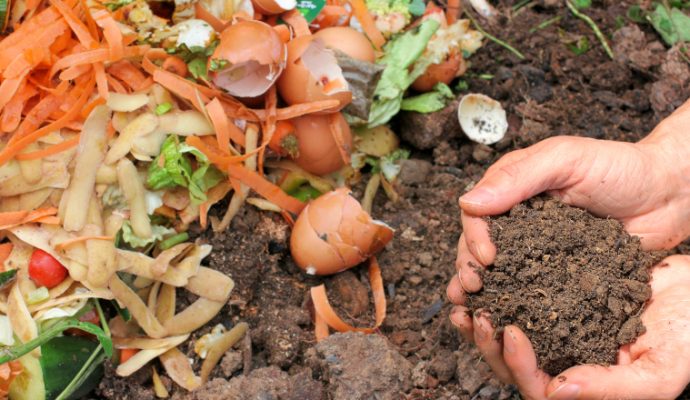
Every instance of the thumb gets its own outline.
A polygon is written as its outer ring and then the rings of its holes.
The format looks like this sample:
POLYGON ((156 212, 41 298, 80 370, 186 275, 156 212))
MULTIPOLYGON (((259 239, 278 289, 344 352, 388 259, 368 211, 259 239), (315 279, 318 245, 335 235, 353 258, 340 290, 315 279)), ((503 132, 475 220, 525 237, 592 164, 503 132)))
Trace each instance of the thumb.
POLYGON ((569 185, 581 153, 579 143, 572 138, 559 137, 552 140, 546 140, 530 148, 507 154, 493 166, 487 172, 472 190, 460 198, 460 207, 466 212, 473 215, 480 216, 501 214, 509 210, 515 205, 544 191, 564 188, 569 185))
POLYGON ((676 385, 672 384, 670 377, 662 374, 668 374, 669 372, 651 364, 649 360, 642 358, 632 364, 624 365, 616 365, 607 367, 594 365, 584 365, 571 368, 551 380, 547 388, 547 396, 549 400, 557 400, 618 399, 643 400, 676 398, 682 391, 684 387, 683 382, 676 385))

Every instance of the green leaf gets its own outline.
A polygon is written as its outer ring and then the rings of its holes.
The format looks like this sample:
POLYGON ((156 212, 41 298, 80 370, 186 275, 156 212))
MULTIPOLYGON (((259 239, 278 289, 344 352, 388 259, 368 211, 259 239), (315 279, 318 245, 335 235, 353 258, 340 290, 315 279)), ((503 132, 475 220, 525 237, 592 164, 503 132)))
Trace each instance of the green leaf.
POLYGON ((101 344, 107 357, 111 357, 113 353, 113 343, 109 336, 99 327, 93 324, 86 322, 82 322, 75 318, 65 318, 57 322, 48 328, 44 330, 34 339, 25 343, 0 349, 0 364, 14 360, 28 353, 61 334, 66 330, 70 328, 76 328, 94 335, 101 344))
POLYGON ((0 290, 4 288, 15 280, 17 272, 17 269, 11 269, 0 273, 0 290))
POLYGON ((212 71, 217 71, 221 70, 227 66, 228 65, 228 61, 223 59, 211 59, 210 62, 209 69, 212 71))
POLYGON ((303 185, 289 192, 288 194, 298 199, 303 202, 307 202, 318 197, 323 194, 316 189, 309 185, 303 185))
POLYGON ((103 363, 105 356, 99 343, 82 337, 72 336, 63 336, 54 338, 41 346, 41 355, 40 362, 43 373, 46 395, 47 399, 64 398, 77 399, 87 395, 100 381, 104 373, 103 363), (101 354, 99 362, 95 359, 87 363, 92 357, 95 351, 101 354), (85 367, 84 373, 80 371, 85 367))
POLYGON ((410 14, 417 17, 423 15, 426 9, 425 1, 421 0, 412 0, 409 5, 408 7, 410 14))
POLYGON ((152 235, 148 238, 142 238, 138 236, 133 232, 130 221, 126 220, 123 224, 121 229, 123 242, 124 241, 134 248, 143 248, 151 244, 162 240, 165 236, 177 233, 174 229, 165 227, 160 225, 151 225, 152 235))
POLYGON ((583 9, 588 8, 592 5, 592 1, 590 0, 572 0, 573 5, 577 8, 579 9, 583 9))
POLYGON ((170 135, 163 143, 160 155, 150 164, 147 179, 147 186, 153 190, 158 190, 172 188, 176 186, 186 187, 190 192, 190 199, 195 204, 203 203, 207 199, 205 193, 224 179, 224 175, 216 168, 211 165, 207 157, 197 149, 184 143, 180 143, 176 136, 170 135), (196 160, 198 168, 193 172, 191 160, 186 154, 192 155, 196 160))
POLYGON ((587 37, 583 36, 574 42, 566 44, 569 50, 578 56, 583 54, 590 50, 591 46, 587 37))
POLYGON ((103 4, 110 12, 115 11, 124 6, 129 4, 133 2, 135 0, 116 0, 114 1, 110 1, 103 4))
POLYGON ((640 6, 638 5, 632 5, 632 6, 628 8, 626 15, 627 15, 627 18, 636 23, 642 23, 646 22, 644 12, 640 6))
POLYGON ((206 65, 207 61, 205 57, 199 57, 191 60, 188 64, 188 69, 191 75, 196 79, 208 80, 207 69, 206 65))
POLYGON ((447 101, 455 97, 450 88, 446 85, 442 83, 438 83, 434 88, 434 90, 420 95, 404 99, 401 105, 401 110, 409 111, 413 111, 421 113, 430 113, 438 111, 442 109, 447 105, 447 101))
POLYGON ((416 62, 425 50, 428 42, 439 27, 439 22, 430 19, 425 21, 420 25, 400 35, 388 42, 384 49, 384 55, 378 62, 386 66, 376 87, 368 122, 369 127, 374 127, 388 122, 400 109, 404 93, 408 88, 429 66, 430 61, 425 59, 420 62, 416 62), (408 70, 412 65, 412 71, 408 70))
POLYGON ((686 15, 678 8, 667 9, 663 4, 657 4, 655 10, 651 13, 647 17, 654 28, 661 35, 663 40, 669 45, 673 45, 678 42, 685 42, 690 41, 690 17, 686 15))
POLYGON ((155 112, 157 116, 163 115, 167 113, 173 108, 172 104, 168 102, 165 102, 160 104, 156 107, 155 112))

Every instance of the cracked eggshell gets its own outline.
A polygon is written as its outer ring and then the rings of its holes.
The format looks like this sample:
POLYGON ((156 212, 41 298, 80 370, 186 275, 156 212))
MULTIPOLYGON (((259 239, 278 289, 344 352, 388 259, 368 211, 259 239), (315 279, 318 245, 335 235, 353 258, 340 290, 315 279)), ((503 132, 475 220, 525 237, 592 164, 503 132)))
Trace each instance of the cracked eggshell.
POLYGON ((220 37, 220 43, 209 60, 209 67, 212 61, 224 60, 228 65, 217 71, 208 71, 214 85, 237 97, 248 98, 258 97, 266 92, 276 81, 284 70, 286 63, 286 47, 274 29, 267 24, 259 21, 245 20, 231 25, 223 31, 220 37))
POLYGON ((252 0, 255 10, 264 15, 275 15, 280 14, 293 9, 296 7, 296 0, 252 0))
POLYGON ((293 105, 324 100, 337 100, 341 103, 337 108, 328 112, 338 111, 352 101, 352 94, 334 55, 333 51, 327 49, 323 41, 313 36, 313 35, 298 37, 290 41, 287 46, 287 64, 284 71, 278 80, 277 87, 281 96, 288 104, 293 105))
MULTIPOLYGON (((310 114, 301 117, 295 118, 290 121, 294 125, 298 148, 298 156, 294 159, 297 164, 308 172, 319 175, 325 175, 336 171, 343 167, 344 165, 338 146, 331 132, 329 123, 330 115, 320 115, 310 114)), ((348 148, 352 148, 352 136, 350 128, 342 114, 338 113, 338 120, 345 144, 348 148)))
POLYGON ((330 27, 318 31, 313 36, 322 40, 327 48, 341 51, 352 58, 371 63, 375 62, 375 54, 374 49, 371 43, 364 34, 350 27, 330 27))
POLYGON ((482 94, 467 94, 460 101, 458 107, 458 117, 460 125, 463 131, 468 138, 475 142, 487 145, 495 144, 504 137, 508 129, 508 125, 506 113, 499 102, 489 97, 482 94))
POLYGON ((374 220, 362 209, 360 204, 347 188, 341 188, 324 194, 306 206, 298 218, 293 228, 291 238, 291 254, 297 265, 309 274, 326 275, 334 274, 355 266, 383 249, 393 236, 393 230, 384 223, 374 220))

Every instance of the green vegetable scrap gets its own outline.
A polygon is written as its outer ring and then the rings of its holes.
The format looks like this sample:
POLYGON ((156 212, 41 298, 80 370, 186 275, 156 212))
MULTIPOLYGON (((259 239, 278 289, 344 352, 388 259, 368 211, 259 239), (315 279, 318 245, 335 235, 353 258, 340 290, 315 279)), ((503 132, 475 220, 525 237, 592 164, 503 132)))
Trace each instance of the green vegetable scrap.
POLYGON ((390 41, 384 48, 384 55, 378 62, 386 66, 375 90, 373 103, 370 111, 368 123, 369 127, 375 127, 386 123, 399 112, 405 91, 418 77, 422 75, 429 65, 429 62, 415 63, 420 57, 424 51, 428 42, 439 27, 439 23, 434 20, 426 20, 421 25, 402 34, 390 41), (412 71, 408 69, 414 63, 412 71))
MULTIPOLYGON (((196 46, 189 47, 183 43, 179 46, 166 49, 169 54, 173 54, 181 58, 187 65, 189 72, 195 79, 204 80, 208 80, 207 69, 208 58, 212 55, 219 43, 219 40, 214 40, 208 47, 196 46)), ((219 63, 216 63, 216 67, 221 67, 219 63)))
POLYGON ((381 16, 387 16, 393 14, 404 16, 406 24, 411 18, 411 14, 410 7, 412 6, 418 8, 418 4, 413 6, 411 0, 366 0, 367 7, 370 13, 381 16))
POLYGON ((125 221, 122 226, 121 230, 122 236, 122 240, 134 248, 144 248, 153 243, 160 241, 162 241, 165 236, 175 235, 176 231, 174 229, 165 227, 160 225, 151 225, 152 235, 148 238, 142 238, 133 233, 130 221, 125 221))
POLYGON ((122 7, 123 7, 133 2, 135 0, 113 0, 115 1, 111 1, 103 3, 103 4, 110 12, 115 11, 122 7))
POLYGON ((447 104, 449 100, 454 98, 455 96, 450 88, 445 84, 439 83, 434 86, 433 91, 404 99, 401 105, 401 110, 408 111, 413 111, 421 113, 430 113, 438 111, 444 108, 447 104))
POLYGON ((690 17, 684 14, 679 8, 673 7, 668 8, 662 4, 657 4, 655 10, 646 17, 654 28, 662 37, 665 42, 669 45, 673 45, 679 42, 685 42, 690 41, 690 17))
POLYGON ((11 269, 0 273, 0 290, 3 289, 13 282, 15 281, 16 275, 17 273, 17 269, 11 269))
POLYGON ((224 175, 210 163, 207 157, 197 149, 179 141, 178 136, 170 135, 163 144, 160 153, 149 166, 147 181, 147 186, 153 190, 169 189, 178 186, 187 187, 190 193, 190 198, 193 204, 200 204, 207 200, 206 192, 224 179, 224 175), (191 155, 196 160, 197 168, 193 171, 192 164, 192 159, 191 155))
POLYGON ((155 110, 156 115, 160 116, 165 114, 172 110, 173 106, 170 102, 165 102, 158 105, 155 110))

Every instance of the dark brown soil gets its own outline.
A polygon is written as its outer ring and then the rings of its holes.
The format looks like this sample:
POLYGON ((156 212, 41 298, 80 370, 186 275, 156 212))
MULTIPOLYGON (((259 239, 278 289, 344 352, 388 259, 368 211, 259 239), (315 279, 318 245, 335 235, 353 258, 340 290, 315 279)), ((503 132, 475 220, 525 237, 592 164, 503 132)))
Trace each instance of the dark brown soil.
MULTIPOLYGON (((380 192, 375 201, 373 215, 397 229, 395 239, 379 257, 389 304, 387 317, 375 340, 362 340, 356 335, 338 335, 324 348, 315 344, 307 294, 310 287, 325 281, 334 307, 349 322, 362 326, 371 324, 373 311, 366 277, 366 267, 357 267, 344 277, 310 278, 295 266, 287 253, 289 230, 279 217, 246 208, 222 236, 203 231, 201 238, 215 246, 208 265, 232 276, 238 284, 227 307, 212 322, 192 336, 194 340, 222 321, 226 326, 243 320, 250 324, 249 336, 214 373, 212 381, 193 395, 171 387, 176 398, 214 399, 223 398, 224 390, 240 390, 237 399, 333 399, 345 381, 337 379, 338 367, 358 392, 351 392, 351 399, 368 399, 366 388, 382 388, 376 380, 381 375, 392 382, 387 392, 375 392, 379 398, 453 400, 488 400, 518 398, 513 387, 500 385, 474 347, 460 340, 447 317, 451 307, 445 297, 445 287, 455 272, 454 264, 458 239, 461 233, 457 199, 499 156, 548 137, 565 134, 636 142, 690 95, 690 69, 679 50, 666 48, 649 26, 639 26, 625 20, 626 10, 637 1, 595 0, 587 12, 607 36, 618 57, 612 61, 605 55, 588 25, 571 15, 561 1, 536 0, 516 13, 511 9, 518 1, 494 1, 502 16, 493 22, 476 17, 486 31, 515 45, 526 57, 522 61, 490 41, 472 57, 470 73, 464 77, 471 92, 483 93, 499 100, 507 111, 510 127, 508 138, 493 146, 476 145, 465 138, 453 121, 453 108, 429 117, 416 114, 401 116, 394 130, 404 139, 403 147, 413 150, 412 159, 404 164, 398 187, 402 200, 394 205, 380 192), (586 36, 592 49, 577 57, 564 42, 586 36), (406 382, 396 383, 399 358, 391 355, 392 350, 408 361, 411 370, 406 382), (355 374, 367 360, 377 360, 375 374, 355 374), (529 30, 556 16, 560 21, 534 32, 529 30), (346 359, 339 357, 351 345, 359 350, 346 359), (237 366, 238 352, 243 362, 237 366), (381 350, 381 341, 389 343, 381 350)), ((145 373, 126 379, 109 375, 95 395, 108 399, 151 399, 150 367, 145 373)), ((193 354, 191 342, 183 347, 197 372, 201 361, 193 354)), ((360 197, 364 180, 354 190, 360 197)), ((181 303, 190 300, 180 295, 181 303)))
POLYGON ((513 323, 524 330, 535 347, 540 367, 553 376, 572 366, 585 363, 606 365, 615 363, 618 349, 622 345, 633 341, 645 330, 639 316, 651 293, 648 270, 658 261, 652 254, 642 251, 639 238, 628 235, 618 221, 595 217, 583 210, 571 207, 552 199, 537 197, 515 207, 506 215, 490 219, 491 236, 499 251, 492 268, 482 272, 484 286, 481 292, 469 296, 469 304, 472 310, 490 312, 492 323, 499 328, 513 323))

